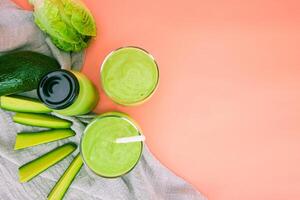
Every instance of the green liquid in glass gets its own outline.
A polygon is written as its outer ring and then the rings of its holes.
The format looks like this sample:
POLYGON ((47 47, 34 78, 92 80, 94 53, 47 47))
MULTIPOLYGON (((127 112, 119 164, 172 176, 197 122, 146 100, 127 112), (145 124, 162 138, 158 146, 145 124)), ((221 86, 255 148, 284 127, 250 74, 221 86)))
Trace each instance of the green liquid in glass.
POLYGON ((133 47, 125 47, 117 50, 108 55, 103 64, 101 74, 102 85, 106 93, 111 99, 117 103, 124 105, 134 105, 142 102, 149 98, 154 91, 157 86, 158 82, 159 76, 158 68, 156 63, 152 56, 145 51, 139 48, 133 47))
POLYGON ((114 112, 110 112, 102 115, 97 118, 88 125, 85 131, 81 141, 81 152, 83 159, 85 163, 92 171, 101 176, 111 178, 121 176, 125 174, 131 170, 135 166, 139 159, 141 155, 142 149, 142 142, 135 142, 122 144, 114 142, 116 139, 122 137, 138 136, 140 133, 137 127, 133 123, 129 117, 122 113, 114 112))

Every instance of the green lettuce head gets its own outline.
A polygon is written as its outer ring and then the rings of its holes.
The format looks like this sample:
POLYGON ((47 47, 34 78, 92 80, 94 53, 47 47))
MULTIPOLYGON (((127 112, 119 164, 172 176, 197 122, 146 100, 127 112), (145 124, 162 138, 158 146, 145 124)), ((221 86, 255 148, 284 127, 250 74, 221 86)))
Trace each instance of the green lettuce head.
POLYGON ((29 0, 30 3, 34 5, 34 18, 35 22, 40 29, 49 35, 53 43, 59 48, 65 51, 72 51, 76 52, 81 50, 87 47, 89 41, 92 36, 96 36, 96 28, 95 21, 89 10, 87 8, 80 0, 29 0))

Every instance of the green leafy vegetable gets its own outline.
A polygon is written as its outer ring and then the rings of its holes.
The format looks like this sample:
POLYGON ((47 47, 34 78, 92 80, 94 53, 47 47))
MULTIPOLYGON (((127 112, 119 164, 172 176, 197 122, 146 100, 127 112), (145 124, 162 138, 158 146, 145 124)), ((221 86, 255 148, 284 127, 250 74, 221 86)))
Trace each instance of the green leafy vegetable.
POLYGON ((65 51, 79 51, 87 47, 89 41, 91 37, 96 36, 96 28, 95 21, 89 10, 87 8, 80 0, 29 0, 34 6, 34 14, 35 22, 40 29, 45 32, 49 35, 53 43, 59 48, 65 51))

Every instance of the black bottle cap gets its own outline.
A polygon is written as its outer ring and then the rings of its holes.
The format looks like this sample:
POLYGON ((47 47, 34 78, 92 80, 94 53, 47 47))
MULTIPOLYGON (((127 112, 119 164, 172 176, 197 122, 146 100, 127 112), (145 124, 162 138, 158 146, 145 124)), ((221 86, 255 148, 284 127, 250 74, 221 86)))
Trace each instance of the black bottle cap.
POLYGON ((37 91, 39 99, 46 105, 50 108, 53 109, 57 109, 57 110, 66 108, 72 104, 76 99, 79 93, 79 84, 77 79, 74 74, 66 70, 58 70, 49 73, 42 77, 42 78, 39 83, 39 85, 37 91))

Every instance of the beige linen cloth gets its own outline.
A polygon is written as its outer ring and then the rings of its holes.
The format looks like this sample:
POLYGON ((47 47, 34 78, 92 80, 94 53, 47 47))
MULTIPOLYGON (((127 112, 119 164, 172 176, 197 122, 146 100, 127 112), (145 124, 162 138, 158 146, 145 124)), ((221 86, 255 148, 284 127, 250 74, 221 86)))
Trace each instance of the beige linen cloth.
MULTIPOLYGON (((120 178, 112 179, 105 179, 91 174, 83 167, 66 194, 65 199, 76 200, 88 200, 92 199, 115 200, 202 200, 207 199, 190 185, 183 180, 172 173, 157 160, 153 156, 149 151, 147 147, 145 147, 142 158, 136 168, 128 174, 120 178)), ((56 182, 60 177, 78 152, 78 150, 56 165, 50 168, 28 183, 18 183, 18 167, 69 141, 78 143, 85 126, 83 122, 87 122, 91 120, 90 116, 86 116, 81 118, 70 117, 66 118, 73 121, 72 129, 76 131, 76 136, 72 138, 17 151, 13 151, 16 133, 23 131, 36 131, 40 129, 13 123, 11 117, 13 113, 7 112, 0 109, 0 200, 33 200, 46 199, 47 195, 56 182)), ((9 0, 0 0, 0 55, 11 51, 30 50, 38 52, 55 57, 63 68, 73 67, 73 69, 79 70, 82 65, 83 57, 83 53, 68 53, 59 51, 43 33, 34 25, 33 20, 32 13, 21 9, 9 0)), ((29 95, 34 95, 36 91, 32 91, 29 95)))

